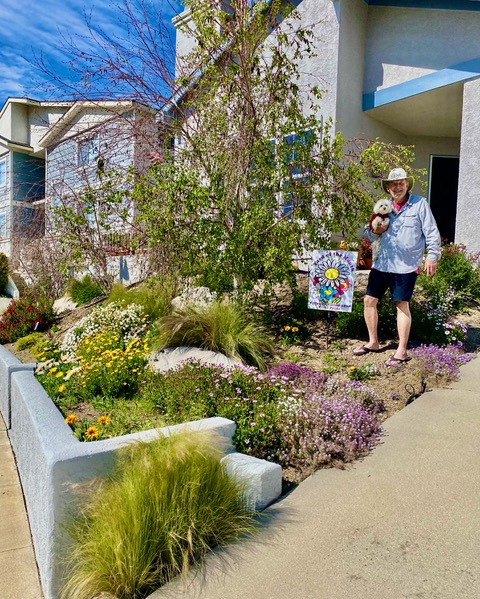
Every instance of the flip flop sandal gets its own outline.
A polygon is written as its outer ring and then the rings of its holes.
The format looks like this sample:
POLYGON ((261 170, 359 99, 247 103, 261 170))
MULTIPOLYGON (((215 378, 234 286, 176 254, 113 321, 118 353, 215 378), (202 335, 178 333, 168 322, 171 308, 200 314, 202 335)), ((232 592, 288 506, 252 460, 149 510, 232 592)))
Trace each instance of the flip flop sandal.
POLYGON ((395 368, 413 359, 409 356, 403 359, 397 358, 393 355, 384 363, 388 367, 395 368))
POLYGON ((360 348, 354 349, 353 352, 352 352, 354 356, 361 356, 365 355, 369 353, 378 353, 382 350, 378 349, 376 349, 368 348, 367 346, 363 346, 360 348))

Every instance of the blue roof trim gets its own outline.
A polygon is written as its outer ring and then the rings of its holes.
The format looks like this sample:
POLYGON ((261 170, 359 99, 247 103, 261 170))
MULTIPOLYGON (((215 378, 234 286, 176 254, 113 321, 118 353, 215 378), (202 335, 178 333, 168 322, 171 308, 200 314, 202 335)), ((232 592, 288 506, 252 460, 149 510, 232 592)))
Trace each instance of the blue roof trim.
POLYGON ((455 10, 459 10, 480 11, 480 3, 476 0, 452 0, 448 1, 440 0, 365 0, 368 5, 373 6, 384 6, 406 8, 419 8, 432 9, 455 10))
POLYGON ((480 58, 476 58, 417 78, 403 83, 399 84, 374 92, 370 92, 363 95, 363 109, 364 111, 400 100, 455 83, 468 80, 480 76, 480 58))

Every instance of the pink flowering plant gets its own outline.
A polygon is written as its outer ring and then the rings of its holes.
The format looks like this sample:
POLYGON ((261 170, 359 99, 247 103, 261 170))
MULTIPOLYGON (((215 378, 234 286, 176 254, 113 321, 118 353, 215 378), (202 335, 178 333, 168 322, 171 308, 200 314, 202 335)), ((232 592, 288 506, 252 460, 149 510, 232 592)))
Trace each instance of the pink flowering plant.
POLYGON ((434 344, 422 345, 412 350, 411 353, 414 358, 420 379, 423 381, 436 384, 448 384, 458 379, 460 372, 459 367, 477 356, 463 351, 461 343, 457 343, 440 347, 434 344))
POLYGON ((192 361, 175 370, 162 374, 151 374, 149 383, 141 388, 156 404, 168 423, 173 424, 199 418, 221 416, 234 420, 237 426, 234 441, 238 451, 276 462, 295 471, 295 478, 300 481, 316 467, 335 462, 348 462, 362 455, 375 444, 379 433, 381 405, 367 387, 356 381, 344 382, 333 380, 323 374, 293 364, 279 365, 262 374, 254 368, 227 368, 203 365, 192 361))

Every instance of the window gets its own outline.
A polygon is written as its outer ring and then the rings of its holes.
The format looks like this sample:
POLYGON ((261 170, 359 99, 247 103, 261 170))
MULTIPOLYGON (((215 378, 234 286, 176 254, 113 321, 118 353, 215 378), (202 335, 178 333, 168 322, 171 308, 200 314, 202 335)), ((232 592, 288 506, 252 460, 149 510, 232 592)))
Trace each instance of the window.
POLYGON ((7 236, 7 216, 5 212, 0 212, 0 238, 6 238, 7 236))
POLYGON ((99 157, 100 153, 99 148, 99 139, 97 134, 93 136, 79 141, 77 145, 77 166, 87 166, 95 163, 99 157))
POLYGON ((0 187, 2 187, 6 185, 7 173, 7 160, 5 157, 4 159, 0 159, 0 187))

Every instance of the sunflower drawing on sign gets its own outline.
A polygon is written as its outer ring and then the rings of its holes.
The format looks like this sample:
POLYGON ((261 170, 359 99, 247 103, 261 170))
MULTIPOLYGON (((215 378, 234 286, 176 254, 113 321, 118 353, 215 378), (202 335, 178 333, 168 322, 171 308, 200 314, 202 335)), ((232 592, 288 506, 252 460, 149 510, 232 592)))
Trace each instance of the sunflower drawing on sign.
POLYGON ((352 308, 354 282, 357 257, 357 252, 317 250, 313 253, 310 274, 309 297, 308 307, 312 309, 318 309, 350 312, 352 308))

